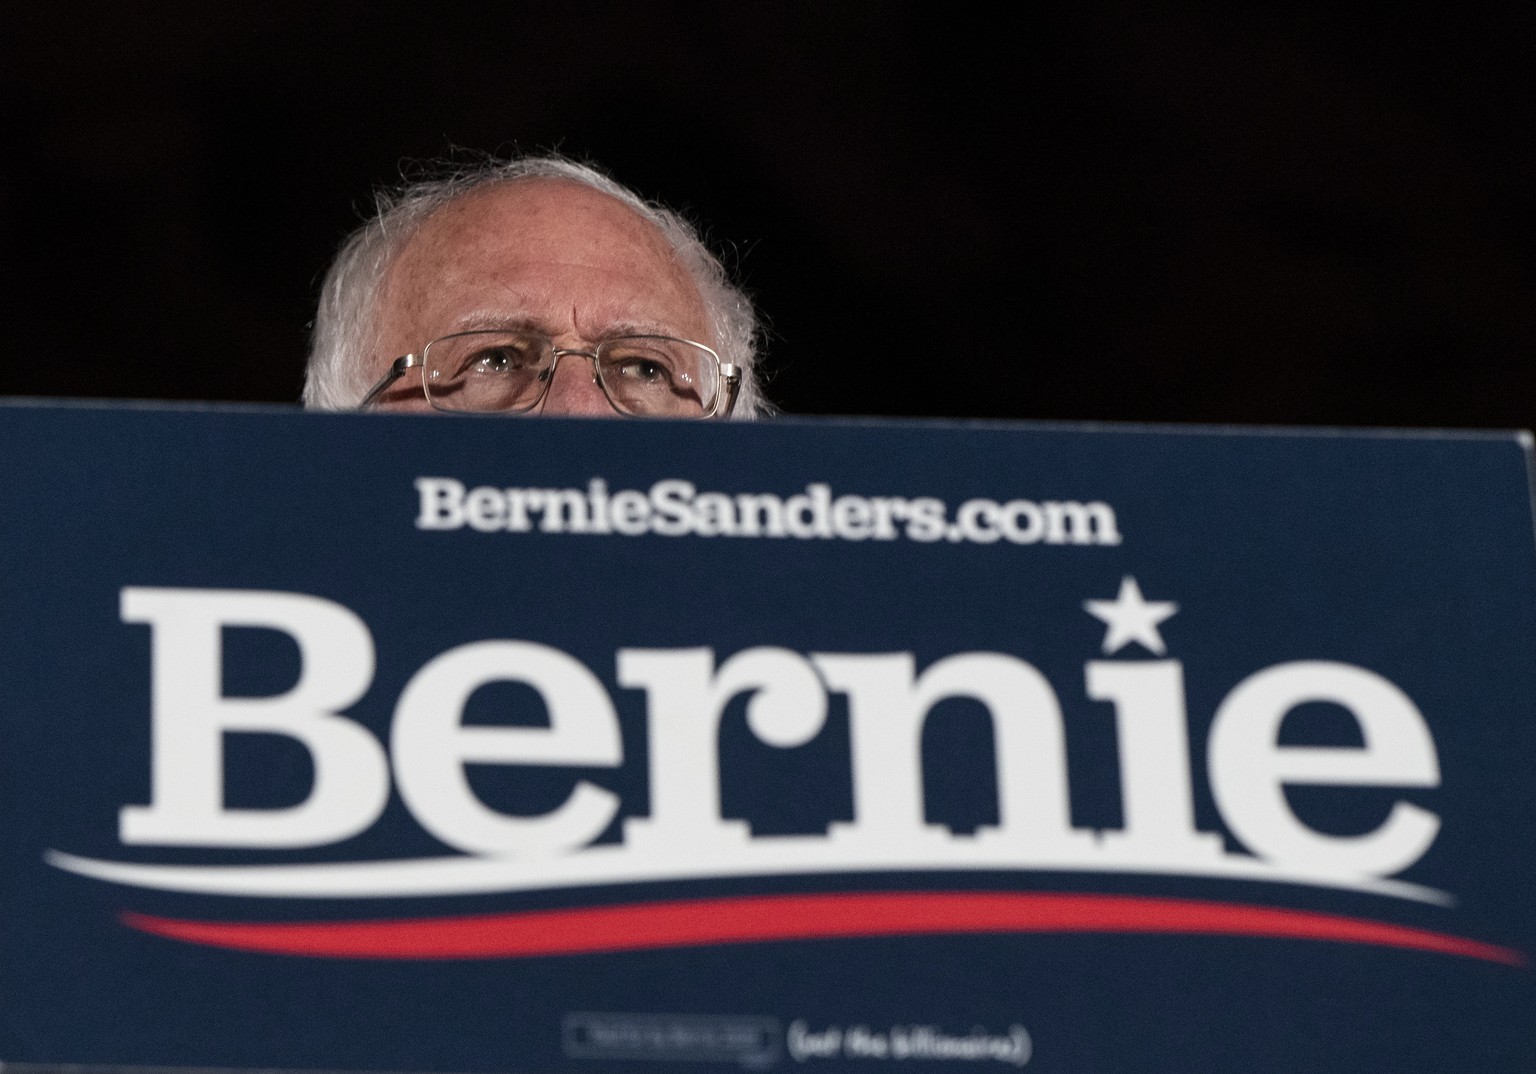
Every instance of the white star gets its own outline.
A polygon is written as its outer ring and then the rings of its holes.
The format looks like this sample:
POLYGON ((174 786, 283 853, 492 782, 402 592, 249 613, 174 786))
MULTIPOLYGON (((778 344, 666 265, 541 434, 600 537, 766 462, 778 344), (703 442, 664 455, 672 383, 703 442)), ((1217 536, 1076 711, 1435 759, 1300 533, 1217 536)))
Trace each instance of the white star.
POLYGON ((1157 625, 1178 612, 1178 606, 1175 602, 1145 600, 1134 577, 1125 575, 1116 600, 1089 600, 1084 603, 1084 610, 1109 625, 1102 647, 1104 655, 1111 655, 1132 641, 1137 642, 1158 656, 1165 654, 1166 648, 1157 625))

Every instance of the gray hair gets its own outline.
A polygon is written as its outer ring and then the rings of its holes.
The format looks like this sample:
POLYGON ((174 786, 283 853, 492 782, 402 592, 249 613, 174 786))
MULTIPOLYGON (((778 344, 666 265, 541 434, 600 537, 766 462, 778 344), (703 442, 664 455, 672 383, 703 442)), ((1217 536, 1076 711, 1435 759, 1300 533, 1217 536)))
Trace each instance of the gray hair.
POLYGON ((486 161, 468 166, 446 166, 438 177, 378 192, 374 217, 350 235, 342 246, 324 279, 313 330, 302 400, 307 408, 336 410, 355 408, 371 385, 376 305, 387 271, 423 223, 440 208, 486 185, 535 180, 574 181, 614 198, 659 229, 694 282, 705 305, 721 361, 737 364, 744 377, 733 417, 750 419, 773 412, 760 390, 755 363, 759 328, 750 298, 732 282, 720 261, 708 250, 696 229, 679 214, 648 201, 594 168, 556 155, 486 161))

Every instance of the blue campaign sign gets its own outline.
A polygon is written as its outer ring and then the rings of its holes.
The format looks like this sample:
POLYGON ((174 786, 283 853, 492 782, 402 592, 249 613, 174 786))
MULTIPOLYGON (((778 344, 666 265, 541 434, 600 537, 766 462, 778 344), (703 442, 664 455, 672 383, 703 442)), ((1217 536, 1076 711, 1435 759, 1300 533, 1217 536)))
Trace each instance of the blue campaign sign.
POLYGON ((1525 437, 784 421, 760 424, 534 421, 196 408, 0 406, 7 453, 0 572, 0 1061, 24 1064, 419 1072, 826 1071, 1528 1071, 1536 1067, 1536 793, 1536 577, 1525 437))

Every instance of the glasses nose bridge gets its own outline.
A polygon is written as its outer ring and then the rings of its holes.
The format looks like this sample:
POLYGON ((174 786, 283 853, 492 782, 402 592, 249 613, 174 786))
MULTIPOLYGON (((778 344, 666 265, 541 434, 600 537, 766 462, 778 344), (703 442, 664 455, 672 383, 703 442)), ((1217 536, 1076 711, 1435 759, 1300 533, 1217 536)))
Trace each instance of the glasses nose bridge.
POLYGON ((564 348, 552 346, 550 351, 551 361, 548 378, 551 383, 559 367, 560 360, 567 355, 573 355, 588 358, 592 364, 592 376, 594 381, 600 384, 601 380, 598 369, 598 349, 564 348))
POLYGON ((542 376, 542 387, 535 406, 540 413, 544 413, 563 357, 572 355, 589 359, 591 363, 590 383, 610 408, 619 410, 603 380, 600 368, 599 354, 600 346, 589 349, 556 347, 551 343, 549 351, 550 361, 548 368, 542 376))

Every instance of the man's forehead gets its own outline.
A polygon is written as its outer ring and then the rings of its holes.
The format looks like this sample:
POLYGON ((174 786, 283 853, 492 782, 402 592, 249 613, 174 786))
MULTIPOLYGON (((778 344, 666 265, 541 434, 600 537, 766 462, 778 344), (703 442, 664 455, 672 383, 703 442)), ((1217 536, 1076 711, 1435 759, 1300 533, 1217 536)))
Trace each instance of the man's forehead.
POLYGON ((569 180, 538 178, 490 184, 455 199, 432 213, 408 242, 401 257, 479 248, 493 250, 513 244, 536 253, 553 255, 564 249, 563 259, 581 260, 583 254, 623 250, 674 261, 674 252, 659 228, 613 196, 569 180))
POLYGON ((443 205, 422 223, 386 273, 378 316, 388 348, 419 347, 420 339, 468 329, 476 318, 523 315, 553 326, 540 329, 553 336, 573 330, 583 336, 613 334, 622 321, 654 325, 657 332, 702 339, 709 335, 709 321, 698 286, 658 227, 618 199, 579 183, 561 179, 526 179, 486 185, 443 205))

